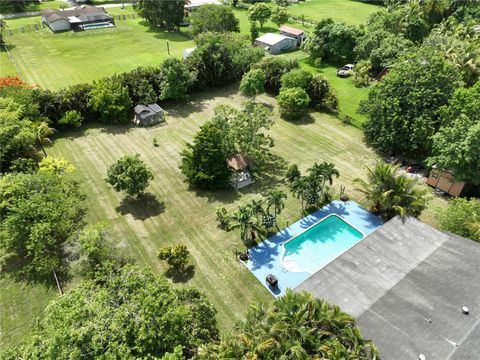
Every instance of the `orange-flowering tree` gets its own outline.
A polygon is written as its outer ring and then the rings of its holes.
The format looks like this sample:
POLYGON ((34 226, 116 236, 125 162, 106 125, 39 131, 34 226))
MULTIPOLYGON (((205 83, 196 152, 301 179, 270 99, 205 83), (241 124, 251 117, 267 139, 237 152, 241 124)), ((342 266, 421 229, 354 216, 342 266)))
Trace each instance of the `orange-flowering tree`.
POLYGON ((5 87, 30 87, 27 83, 18 77, 16 76, 8 76, 4 77, 0 77, 0 88, 5 87))

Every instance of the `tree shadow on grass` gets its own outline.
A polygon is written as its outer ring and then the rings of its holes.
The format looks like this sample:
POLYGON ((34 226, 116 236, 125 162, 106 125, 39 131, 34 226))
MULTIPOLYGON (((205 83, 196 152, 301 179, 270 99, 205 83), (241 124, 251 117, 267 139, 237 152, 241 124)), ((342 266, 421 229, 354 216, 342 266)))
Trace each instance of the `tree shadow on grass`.
POLYGON ((195 269, 193 265, 190 265, 182 269, 178 269, 170 268, 164 273, 166 277, 172 280, 172 282, 177 283, 185 283, 192 279, 195 273, 195 269))
POLYGON ((131 214, 136 220, 145 220, 151 217, 157 216, 165 211, 165 207, 164 203, 157 200, 156 196, 150 193, 147 193, 142 195, 137 198, 127 197, 122 200, 120 204, 116 209, 121 215, 131 214))
POLYGON ((315 110, 308 110, 310 111, 299 119, 300 120, 293 121, 291 122, 297 125, 307 125, 312 124, 315 122, 315 118, 313 117, 312 112, 315 112, 315 110))

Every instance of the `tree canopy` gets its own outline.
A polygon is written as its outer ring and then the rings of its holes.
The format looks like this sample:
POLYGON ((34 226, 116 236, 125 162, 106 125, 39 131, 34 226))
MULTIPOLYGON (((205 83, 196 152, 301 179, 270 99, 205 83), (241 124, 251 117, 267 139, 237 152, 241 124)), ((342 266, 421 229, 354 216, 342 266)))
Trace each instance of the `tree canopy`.
POLYGON ((480 242, 480 200, 473 198, 469 200, 462 198, 457 198, 451 200, 448 206, 440 211, 437 217, 441 230, 449 231, 458 235, 480 242))
POLYGON ((171 30, 176 30, 182 21, 184 16, 184 10, 185 0, 139 0, 134 3, 134 8, 140 16, 147 20, 151 26, 162 27, 171 30))
POLYGON ((297 120, 306 114, 307 107, 310 103, 310 98, 306 92, 306 91, 301 88, 297 87, 290 88, 282 88, 277 98, 278 103, 280 108, 280 115, 288 120, 297 120))
POLYGON ((448 104, 441 109, 440 118, 442 125, 439 130, 432 138, 432 148, 431 157, 426 161, 430 164, 452 172, 457 180, 464 181, 476 185, 480 185, 480 82, 478 82, 472 88, 460 88, 453 95, 448 104))
POLYGON ((271 15, 270 20, 278 26, 280 27, 281 25, 286 23, 289 19, 289 15, 285 7, 283 6, 275 6, 271 11, 271 15))
POLYGON ((49 172, 40 172, 28 174, 8 174, 0 178, 0 216, 2 220, 0 227, 0 237, 1 261, 7 270, 14 264, 24 273, 30 275, 50 276, 53 271, 61 269, 64 264, 65 256, 63 246, 73 233, 83 222, 84 209, 81 204, 85 196, 79 191, 77 183, 65 177, 49 172))
POLYGON ((53 300, 47 308, 36 334, 27 345, 12 353, 7 359, 25 358, 32 359, 69 359, 85 357, 99 359, 170 359, 173 352, 177 353, 176 359, 181 359, 181 353, 191 358, 198 346, 217 338, 215 310, 203 294, 192 288, 175 289, 162 277, 155 276, 149 271, 129 265, 114 269, 95 279, 82 281, 62 296, 53 300))
POLYGON ((254 98, 258 95, 264 92, 265 74, 263 70, 259 69, 253 69, 243 75, 239 88, 240 92, 245 96, 254 98))
POLYGON ((295 293, 287 288, 286 294, 268 304, 253 304, 247 312, 246 319, 238 324, 234 332, 223 334, 221 340, 201 347, 198 358, 203 359, 241 359, 245 358, 272 359, 334 359, 353 358, 361 360, 373 360, 378 358, 378 352, 372 342, 362 337, 353 317, 341 311, 339 307, 315 298, 307 292, 295 293))
POLYGON ((267 4, 261 2, 257 2, 249 7, 248 12, 248 19, 252 22, 256 22, 257 20, 260 24, 260 27, 263 28, 264 23, 267 22, 271 15, 271 7, 267 4))
POLYGON ((191 26, 190 30, 194 36, 207 32, 240 32, 239 21, 235 16, 233 12, 229 7, 223 6, 218 6, 214 4, 208 4, 200 7, 191 14, 189 20, 191 26))
POLYGON ((460 75, 456 68, 439 55, 426 51, 419 51, 401 59, 381 82, 372 87, 367 100, 360 104, 360 111, 367 115, 367 120, 364 124, 364 132, 367 139, 377 150, 407 154, 425 155, 429 153, 431 148, 431 136, 440 128, 439 113, 440 107, 447 104, 448 100, 457 87, 461 86, 460 75))
POLYGON ((298 61, 294 60, 289 60, 279 57, 273 57, 269 56, 262 59, 252 67, 254 68, 263 70, 265 74, 265 88, 269 91, 273 93, 278 93, 280 89, 281 85, 281 79, 282 75, 288 72, 293 69, 299 68, 298 61))
POLYGON ((100 120, 105 123, 124 123, 129 121, 129 112, 132 107, 132 103, 128 93, 127 87, 123 86, 120 81, 116 81, 111 79, 103 79, 94 83, 92 90, 90 91, 88 104, 92 109, 100 114, 100 120))
POLYGON ((194 76, 188 69, 184 62, 175 58, 168 58, 163 61, 158 72, 159 82, 159 93, 158 97, 160 100, 169 99, 180 99, 186 97, 187 91, 194 82, 194 76))
POLYGON ((149 182, 154 178, 152 170, 141 160, 139 154, 133 155, 126 155, 118 160, 108 168, 106 181, 117 191, 123 191, 130 196, 138 196, 142 194, 148 186, 149 182))

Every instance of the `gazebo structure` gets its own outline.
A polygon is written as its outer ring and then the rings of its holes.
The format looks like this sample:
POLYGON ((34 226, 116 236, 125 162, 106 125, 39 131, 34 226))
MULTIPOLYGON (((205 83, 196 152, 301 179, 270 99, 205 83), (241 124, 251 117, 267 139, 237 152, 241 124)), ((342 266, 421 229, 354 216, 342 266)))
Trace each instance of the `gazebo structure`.
POLYGON ((253 161, 250 157, 240 154, 236 154, 238 155, 232 156, 228 161, 228 166, 234 170, 234 174, 232 177, 231 184, 234 188, 239 189, 252 184, 254 180, 251 175, 251 168, 253 165, 253 161))
POLYGON ((154 103, 154 104, 143 105, 139 105, 135 106, 134 111, 135 115, 133 121, 136 125, 141 126, 149 126, 165 122, 165 113, 163 109, 159 105, 154 103))

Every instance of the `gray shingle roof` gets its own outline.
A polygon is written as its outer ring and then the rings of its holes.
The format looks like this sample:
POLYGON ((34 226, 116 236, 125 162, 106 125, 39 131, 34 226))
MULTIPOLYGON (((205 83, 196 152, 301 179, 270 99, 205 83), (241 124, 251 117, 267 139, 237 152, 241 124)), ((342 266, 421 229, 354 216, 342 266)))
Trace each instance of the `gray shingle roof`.
POLYGON ((334 261, 308 279, 294 290, 308 290, 318 297, 340 305, 343 310, 355 316, 364 336, 373 340, 378 347, 383 359, 417 359, 421 352, 428 359, 469 360, 480 359, 480 244, 454 235, 441 232, 413 218, 407 218, 404 223, 400 218, 394 218, 334 261), (470 308, 470 315, 464 315, 460 309, 464 304, 470 308))

